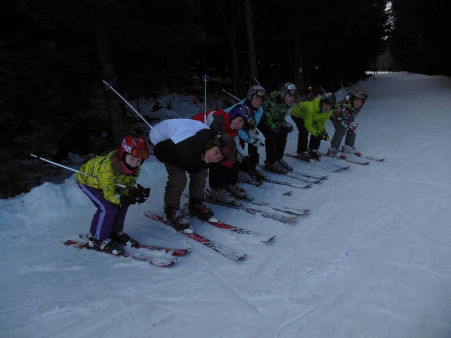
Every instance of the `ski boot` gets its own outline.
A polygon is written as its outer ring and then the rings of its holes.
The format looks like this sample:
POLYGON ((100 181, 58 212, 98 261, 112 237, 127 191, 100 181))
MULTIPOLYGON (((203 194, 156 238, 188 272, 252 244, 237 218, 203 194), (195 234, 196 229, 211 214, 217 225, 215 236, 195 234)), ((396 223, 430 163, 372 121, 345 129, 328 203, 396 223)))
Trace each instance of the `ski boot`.
POLYGON ((237 201, 227 190, 223 188, 224 189, 211 189, 209 195, 211 197, 222 203, 240 206, 242 205, 241 202, 237 201))
POLYGON ((128 245, 132 247, 139 245, 139 243, 135 240, 133 239, 127 234, 123 230, 118 233, 111 232, 113 233, 110 234, 110 238, 117 243, 121 245, 128 245))
POLYGON ((89 248, 119 256, 125 254, 125 250, 118 245, 119 244, 115 242, 109 238, 104 240, 98 240, 93 237, 89 235, 87 236, 89 239, 87 246, 89 248))
POLYGON ((342 150, 344 153, 348 153, 353 154, 359 157, 361 157, 361 153, 357 151, 357 150, 354 146, 344 145, 343 147, 342 145, 342 150))
POLYGON ((241 187, 237 184, 235 186, 231 185, 227 185, 226 184, 225 189, 234 196, 240 199, 243 199, 251 201, 254 200, 254 197, 250 194, 246 192, 246 190, 241 187))
POLYGON ((321 156, 321 155, 318 150, 309 150, 309 154, 310 158, 314 159, 315 160, 320 160, 321 156))
POLYGON ((214 212, 203 203, 202 198, 195 198, 191 197, 189 198, 188 209, 190 214, 197 217, 203 221, 214 221, 214 212))
POLYGON ((302 160, 309 162, 311 158, 308 151, 305 151, 301 153, 297 153, 297 157, 302 160))
POLYGON ((288 164, 284 159, 279 159, 278 162, 282 167, 289 171, 293 171, 293 167, 292 167, 289 165, 288 164))
POLYGON ((163 217, 164 222, 165 222, 170 225, 175 229, 179 231, 183 231, 190 228, 190 223, 186 218, 185 220, 183 212, 177 207, 169 206, 164 206, 163 217))
POLYGON ((272 164, 268 164, 270 163, 265 161, 265 168, 266 168, 270 171, 282 174, 284 174, 288 173, 288 170, 286 169, 278 162, 277 161, 272 164))

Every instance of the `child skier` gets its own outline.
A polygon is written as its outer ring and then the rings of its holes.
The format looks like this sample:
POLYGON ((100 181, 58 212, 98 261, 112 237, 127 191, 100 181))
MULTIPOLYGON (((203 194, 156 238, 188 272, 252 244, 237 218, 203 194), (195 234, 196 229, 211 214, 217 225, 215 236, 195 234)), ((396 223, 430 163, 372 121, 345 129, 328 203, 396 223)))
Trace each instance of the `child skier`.
POLYGON ((91 223, 89 246, 106 252, 118 255, 124 254, 124 250, 121 246, 128 244, 135 247, 138 243, 123 231, 125 217, 129 206, 136 203, 143 203, 149 197, 150 189, 146 189, 139 185, 135 187, 143 162, 150 156, 148 143, 140 135, 129 135, 122 142, 121 147, 105 156, 95 157, 82 166, 76 176, 80 188, 91 200, 97 209, 91 223), (128 186, 120 189, 117 184, 128 186))
MULTIPOLYGON (((211 196, 219 201, 230 204, 241 205, 235 198, 253 200, 253 197, 245 191, 242 187, 238 185, 238 168, 236 161, 233 163, 223 162, 216 164, 212 164, 209 169, 209 183, 211 196)), ((255 122, 253 110, 243 104, 238 104, 228 113, 222 110, 218 110, 211 113, 205 124, 218 133, 219 132, 228 133, 231 137, 236 138, 239 130, 248 129, 254 126, 255 122)), ((194 116, 192 119, 202 118, 202 113, 194 116)))
POLYGON ((296 105, 290 112, 291 117, 298 129, 298 138, 297 149, 296 151, 299 158, 306 161, 310 161, 311 158, 319 160, 320 156, 319 149, 321 140, 328 140, 329 138, 325 126, 327 120, 329 119, 333 112, 333 108, 336 103, 336 98, 334 94, 330 93, 325 93, 321 96, 316 98, 312 101, 304 101, 296 105), (309 133, 311 134, 309 143, 308 137, 309 133))
POLYGON ((294 84, 287 82, 280 91, 275 91, 270 94, 267 100, 264 101, 262 105, 264 113, 258 127, 265 137, 265 142, 266 156, 265 167, 272 171, 280 173, 286 173, 293 170, 283 158, 287 141, 287 135, 294 130, 292 124, 287 122, 285 118, 287 111, 297 96, 297 88, 294 84))
MULTIPOLYGON (((264 179, 266 176, 258 166, 260 160, 260 156, 258 152, 258 147, 262 140, 258 136, 257 127, 263 115, 263 109, 261 106, 266 96, 266 89, 259 85, 250 86, 245 99, 229 108, 225 109, 226 112, 230 112, 233 108, 239 104, 243 104, 252 109, 254 114, 255 124, 250 128, 243 128, 238 131, 238 135, 242 142, 242 146, 244 150, 244 142, 248 143, 248 154, 250 156, 245 158, 250 162, 251 170, 251 174, 256 174, 258 179, 264 179)), ((247 170, 246 165, 238 166, 238 168, 243 171, 247 170)))
POLYGON ((334 157, 341 156, 337 153, 341 152, 350 153, 359 156, 362 154, 354 147, 355 143, 357 123, 355 123, 355 119, 359 114, 362 107, 368 97, 367 93, 361 91, 351 93, 349 100, 344 99, 337 104, 337 107, 331 117, 331 120, 335 129, 334 135, 331 141, 331 147, 328 151, 328 155, 334 157), (346 133, 345 144, 340 150, 341 141, 346 133))

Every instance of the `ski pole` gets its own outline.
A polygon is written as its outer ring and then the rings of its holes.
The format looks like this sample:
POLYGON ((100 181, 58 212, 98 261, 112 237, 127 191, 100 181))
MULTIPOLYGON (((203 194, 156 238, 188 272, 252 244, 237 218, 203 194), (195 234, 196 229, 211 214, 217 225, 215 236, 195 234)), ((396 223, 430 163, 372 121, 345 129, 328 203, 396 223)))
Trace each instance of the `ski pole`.
POLYGON ((343 99, 346 99, 346 92, 340 79, 340 84, 343 90, 344 95, 343 99))
POLYGON ((209 113, 211 110, 211 109, 206 107, 204 104, 199 101, 194 97, 190 95, 185 92, 182 92, 190 98, 197 104, 201 106, 201 109, 199 106, 199 110, 200 108, 202 112, 204 109, 208 109, 209 113))
POLYGON ((235 99, 239 102, 241 101, 241 100, 232 94, 223 89, 221 90, 235 99))
POLYGON ((310 85, 308 88, 310 91, 312 98, 313 101, 314 99, 314 95, 312 89, 312 88, 310 85))
MULTIPOLYGON (((98 178, 97 177, 81 171, 65 166, 58 163, 54 162, 33 154, 29 154, 32 156, 38 159, 52 164, 58 166, 72 171, 78 173, 94 178, 98 180, 98 178)), ((116 183, 116 185, 122 188, 127 188, 126 186, 118 183, 116 183)))
POLYGON ((207 113, 206 110, 206 86, 207 82, 210 78, 206 75, 205 74, 202 78, 202 79, 204 83, 204 124, 206 124, 207 113))
POLYGON ((125 99, 114 89, 112 85, 112 81, 111 80, 108 84, 105 80, 101 80, 106 84, 106 91, 111 89, 111 90, 119 96, 135 113, 154 131, 160 138, 164 140, 164 139, 157 130, 152 127, 148 121, 144 119, 144 117, 140 114, 138 112, 129 102, 125 99))

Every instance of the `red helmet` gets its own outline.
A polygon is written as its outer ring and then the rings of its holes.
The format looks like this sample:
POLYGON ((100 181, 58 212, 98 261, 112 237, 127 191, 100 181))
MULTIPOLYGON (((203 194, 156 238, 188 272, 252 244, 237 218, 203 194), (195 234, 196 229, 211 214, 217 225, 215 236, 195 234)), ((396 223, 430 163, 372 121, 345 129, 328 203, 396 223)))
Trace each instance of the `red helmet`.
POLYGON ((144 161, 150 156, 149 145, 147 141, 143 137, 139 135, 129 135, 122 141, 122 145, 119 149, 119 156, 122 161, 126 153, 130 154, 136 158, 140 158, 144 161))

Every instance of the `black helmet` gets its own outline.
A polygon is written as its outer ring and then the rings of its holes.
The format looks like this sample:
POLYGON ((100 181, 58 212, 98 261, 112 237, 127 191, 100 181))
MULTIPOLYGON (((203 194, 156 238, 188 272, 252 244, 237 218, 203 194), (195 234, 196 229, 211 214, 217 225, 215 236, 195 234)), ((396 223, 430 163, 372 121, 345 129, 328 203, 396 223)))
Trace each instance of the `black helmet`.
POLYGON ((218 145, 218 147, 221 153, 224 158, 223 161, 232 162, 236 159, 235 154, 237 149, 235 141, 230 134, 226 133, 219 133, 212 137, 209 141, 206 146, 206 151, 218 145))
POLYGON ((285 83, 281 91, 280 96, 283 101, 284 99, 286 94, 291 91, 293 90, 296 91, 296 94, 294 95, 297 95, 297 88, 294 84, 288 82, 286 83, 285 83))
POLYGON ((266 92, 265 88, 259 85, 252 85, 254 86, 250 87, 247 93, 246 97, 246 101, 251 101, 253 95, 258 95, 256 96, 262 97, 263 101, 266 97, 266 92))
POLYGON ((324 103, 329 104, 333 106, 335 105, 337 101, 335 95, 329 92, 330 93, 324 93, 321 98, 320 103, 320 107, 322 107, 324 103))

